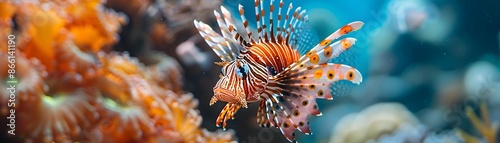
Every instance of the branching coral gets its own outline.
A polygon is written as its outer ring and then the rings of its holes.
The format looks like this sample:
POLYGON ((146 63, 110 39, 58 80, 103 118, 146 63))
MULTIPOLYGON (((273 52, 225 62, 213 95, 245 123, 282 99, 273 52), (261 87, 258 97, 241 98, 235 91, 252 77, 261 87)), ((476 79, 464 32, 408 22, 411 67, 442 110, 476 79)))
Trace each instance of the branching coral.
MULTIPOLYGON (((498 137, 496 136, 498 132, 499 127, 499 123, 497 122, 490 122, 487 106, 486 102, 481 102, 480 105, 480 115, 482 119, 479 118, 474 112, 472 108, 473 107, 468 106, 465 111, 468 119, 470 120, 472 124, 479 132, 487 143, 496 143, 498 137)), ((460 129, 456 129, 458 134, 465 142, 470 143, 477 143, 481 142, 481 139, 468 134, 460 129)))

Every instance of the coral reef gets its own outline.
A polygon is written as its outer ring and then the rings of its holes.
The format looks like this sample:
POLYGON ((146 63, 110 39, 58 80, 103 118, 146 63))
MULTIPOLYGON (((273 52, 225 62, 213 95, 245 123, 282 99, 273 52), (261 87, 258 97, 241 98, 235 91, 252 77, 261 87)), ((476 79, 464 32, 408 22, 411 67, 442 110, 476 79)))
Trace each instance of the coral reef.
POLYGON ((400 143, 412 143, 427 142, 432 143, 436 142, 445 143, 450 143, 461 142, 460 138, 456 135, 454 131, 441 131, 437 132, 433 129, 423 124, 405 107, 401 104, 397 103, 378 103, 368 107, 360 112, 347 115, 342 118, 337 124, 330 140, 331 143, 350 142, 360 143, 364 142, 375 143, 391 143, 395 142, 400 143))
POLYGON ((408 128, 413 129, 417 128, 420 124, 417 118, 402 105, 398 103, 379 103, 371 106, 358 113, 355 113, 344 116, 337 124, 331 137, 330 142, 335 143, 341 143, 345 142, 358 143, 367 142, 371 140, 375 140, 382 136, 392 134, 397 132, 401 128, 408 128))
MULTIPOLYGON (((174 142, 232 142, 234 133, 230 131, 222 132, 218 131, 213 132, 200 128, 202 117, 197 109, 198 103, 191 93, 183 92, 180 65, 166 55, 158 54, 155 60, 146 66, 137 59, 124 52, 111 51, 113 45, 119 42, 118 33, 123 25, 129 21, 125 15, 104 7, 103 0, 59 1, 41 1, 0 1, 0 26, 6 29, 0 32, 0 39, 5 40, 8 35, 15 35, 16 51, 16 87, 15 107, 9 107, 5 104, 0 105, 0 113, 4 119, 8 116, 10 109, 15 109, 16 123, 16 136, 7 135, 9 141, 16 142, 174 142)), ((0 73, 2 81, 8 81, 8 67, 2 65, 0 73)), ((0 99, 1 103, 7 103, 10 97, 5 90, 1 88, 0 99)), ((1 47, 0 58, 7 59, 6 47, 1 47)), ((0 64, 7 65, 7 60, 1 60, 0 64)), ((0 82, 2 87, 6 87, 7 82, 0 82)), ((4 126, 3 130, 9 130, 4 126)))

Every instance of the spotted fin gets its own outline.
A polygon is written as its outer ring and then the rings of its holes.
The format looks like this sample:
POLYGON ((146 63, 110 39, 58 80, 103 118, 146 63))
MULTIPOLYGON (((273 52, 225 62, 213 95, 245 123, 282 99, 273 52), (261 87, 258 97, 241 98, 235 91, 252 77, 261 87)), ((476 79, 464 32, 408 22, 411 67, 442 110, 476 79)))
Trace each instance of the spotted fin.
POLYGON ((364 23, 360 21, 356 21, 348 24, 337 30, 330 35, 319 43, 314 47, 310 50, 311 52, 320 51, 336 39, 344 35, 349 33, 360 29, 364 24, 364 23))
MULTIPOLYGON (((287 100, 284 95, 280 93, 276 94, 269 93, 265 93, 271 98, 262 102, 264 103, 258 110, 265 109, 265 114, 258 113, 258 118, 265 119, 259 121, 265 121, 258 124, 264 127, 275 127, 279 129, 285 137, 290 141, 295 141, 295 136, 294 132, 299 126, 292 121, 293 111, 296 109, 294 103, 287 100)), ((308 134, 310 133, 309 127, 304 125, 300 127, 305 130, 300 130, 308 134)))
POLYGON ((363 22, 356 21, 348 24, 339 29, 323 40, 304 55, 295 63, 288 67, 284 72, 289 72, 289 70, 298 70, 298 69, 326 63, 331 60, 338 57, 343 52, 348 49, 355 44, 356 40, 355 38, 346 38, 333 43, 331 42, 341 36, 361 28, 363 24, 363 22))
POLYGON ((287 68, 281 73, 277 75, 278 77, 289 76, 288 73, 296 73, 312 66, 319 65, 327 63, 332 59, 338 57, 340 54, 346 50, 348 50, 351 46, 355 44, 356 39, 352 38, 346 38, 329 45, 325 48, 318 51, 317 52, 312 50, 306 54, 301 57, 300 60, 295 63, 294 63, 287 68))
MULTIPOLYGON (((314 115, 318 116, 322 115, 315 99, 320 98, 331 100, 332 96, 330 89, 332 83, 342 80, 349 81, 356 84, 360 84, 362 81, 362 76, 360 72, 354 68, 346 65, 329 63, 319 65, 315 65, 292 72, 288 72, 286 75, 279 78, 272 78, 265 93, 271 98, 266 99, 265 106, 262 102, 260 108, 266 107, 267 113, 267 119, 261 119, 261 121, 269 121, 267 122, 259 122, 265 125, 265 124, 279 128, 286 138, 290 141, 294 141, 294 131, 297 129, 306 134, 310 134, 311 130, 307 119, 308 115, 314 115)), ((262 116, 263 112, 258 115, 262 116)))
POLYGON ((362 81, 362 76, 360 72, 356 69, 352 67, 347 65, 330 63, 325 64, 317 65, 306 68, 304 68, 292 73, 289 73, 286 77, 282 78, 278 78, 277 81, 281 83, 280 87, 284 89, 291 89, 288 91, 294 94, 311 96, 315 98, 333 99, 330 90, 330 85, 340 80, 345 80, 355 84, 360 84, 362 81))
POLYGON ((313 47, 320 41, 318 35, 311 25, 307 23, 305 23, 300 29, 299 27, 298 35, 300 35, 300 39, 299 36, 297 36, 292 39, 296 44, 292 47, 296 47, 295 48, 300 55, 304 55, 313 47))

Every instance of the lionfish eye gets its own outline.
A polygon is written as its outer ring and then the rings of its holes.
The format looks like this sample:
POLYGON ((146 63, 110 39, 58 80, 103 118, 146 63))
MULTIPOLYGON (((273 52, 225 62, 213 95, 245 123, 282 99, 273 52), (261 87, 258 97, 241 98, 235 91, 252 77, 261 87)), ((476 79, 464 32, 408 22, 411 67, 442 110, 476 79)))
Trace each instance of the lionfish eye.
POLYGON ((249 68, 247 64, 242 64, 242 65, 237 67, 236 69, 236 73, 239 77, 243 77, 246 76, 249 70, 249 68))

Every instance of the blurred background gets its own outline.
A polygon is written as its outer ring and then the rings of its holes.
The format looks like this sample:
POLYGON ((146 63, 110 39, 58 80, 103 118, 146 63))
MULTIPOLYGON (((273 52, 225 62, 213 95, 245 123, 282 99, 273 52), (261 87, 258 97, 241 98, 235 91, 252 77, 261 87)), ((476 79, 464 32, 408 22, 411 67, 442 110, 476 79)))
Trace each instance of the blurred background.
MULTIPOLYGON (((9 109, 16 109, 15 137, 7 133, 13 127, 3 126, 2 138, 9 142, 194 142, 287 142, 278 129, 258 127, 256 120, 257 104, 252 104, 236 113, 236 119, 228 121, 228 130, 222 131, 215 126, 215 120, 225 104, 221 103, 209 106, 209 101, 213 94, 212 88, 219 78, 220 68, 212 63, 220 60, 208 46, 193 25, 194 19, 210 24, 214 29, 218 29, 213 12, 223 5, 233 12, 237 12, 238 3, 247 8, 245 15, 252 24, 255 20, 253 12, 253 0, 84 0, 62 1, 29 0, 23 1, 0 0, 0 46, 2 59, 7 59, 9 35, 15 35, 16 59, 16 73, 14 79, 9 78, 6 65, 1 67, 2 86, 8 87, 10 80, 17 80, 16 108, 7 106, 11 97, 5 87, 1 89, 0 112, 4 119, 11 115, 9 109)), ((296 134, 299 142, 341 143, 416 142, 440 143, 445 142, 500 142, 499 124, 500 120, 500 1, 490 0, 477 1, 457 0, 391 0, 311 1, 285 0, 285 6, 290 2, 307 10, 311 24, 318 38, 312 40, 322 39, 349 22, 364 21, 363 28, 347 35, 357 39, 356 45, 333 62, 352 65, 361 71, 364 79, 361 85, 347 85, 347 94, 335 97, 333 101, 317 100, 323 116, 319 117, 309 117, 313 135, 296 134)), ((1 60, 1 65, 9 64, 7 60, 1 60)), ((7 125, 11 120, 1 120, 7 125)))

